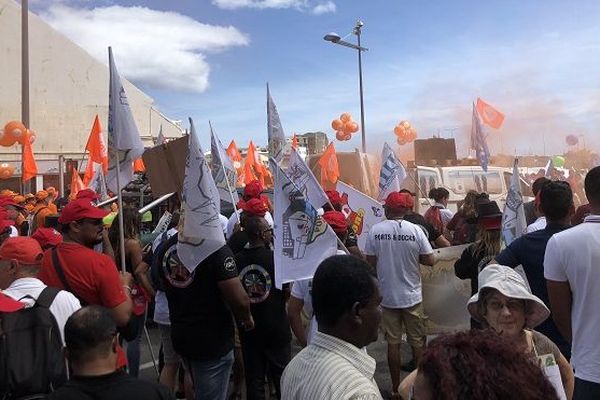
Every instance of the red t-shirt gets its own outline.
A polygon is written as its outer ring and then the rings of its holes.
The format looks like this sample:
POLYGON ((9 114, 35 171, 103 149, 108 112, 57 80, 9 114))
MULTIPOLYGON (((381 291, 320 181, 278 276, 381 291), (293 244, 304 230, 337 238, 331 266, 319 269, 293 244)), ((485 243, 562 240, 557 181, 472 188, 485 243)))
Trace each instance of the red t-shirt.
MULTIPOLYGON (((113 308, 126 301, 127 297, 123 288, 118 270, 113 260, 109 257, 79 244, 70 242, 63 242, 57 246, 58 256, 67 281, 76 296, 91 305, 98 305, 108 308, 113 308)), ((65 289, 53 266, 51 250, 47 250, 44 254, 40 271, 38 278, 48 286, 65 289)), ((119 354, 118 367, 126 365, 125 354, 119 346, 119 354)))

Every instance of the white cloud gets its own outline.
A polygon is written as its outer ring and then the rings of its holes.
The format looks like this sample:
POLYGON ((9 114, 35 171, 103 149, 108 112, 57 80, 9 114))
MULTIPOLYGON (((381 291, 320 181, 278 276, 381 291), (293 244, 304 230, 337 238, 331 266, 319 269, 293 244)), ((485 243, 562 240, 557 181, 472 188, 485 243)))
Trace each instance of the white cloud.
POLYGON ((316 15, 320 15, 328 13, 334 13, 336 10, 336 4, 332 1, 327 1, 327 2, 320 4, 319 4, 312 9, 312 13, 316 15))
POLYGON ((128 7, 114 6, 89 9, 54 4, 41 14, 42 18, 102 62, 107 63, 107 47, 112 45, 119 71, 129 80, 152 88, 164 88, 194 92, 203 92, 208 86, 210 67, 206 59, 206 53, 223 51, 235 46, 248 46, 249 38, 234 27, 204 24, 186 16, 173 12, 158 11, 143 7, 128 7))
POLYGON ((225 9, 253 8, 256 9, 287 9, 292 8, 301 11, 311 12, 316 15, 319 15, 336 11, 336 6, 334 2, 330 0, 325 1, 301 0, 212 0, 213 4, 220 8, 225 9))

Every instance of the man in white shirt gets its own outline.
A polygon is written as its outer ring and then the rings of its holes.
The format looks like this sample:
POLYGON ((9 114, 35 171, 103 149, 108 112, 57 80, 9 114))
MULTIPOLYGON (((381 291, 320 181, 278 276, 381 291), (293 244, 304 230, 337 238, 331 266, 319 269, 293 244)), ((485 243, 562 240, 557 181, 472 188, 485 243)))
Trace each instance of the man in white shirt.
POLYGON ((544 261, 544 270, 553 318, 559 330, 565 339, 572 342, 572 353, 571 362, 575 372, 575 383, 574 400, 600 399, 600 314, 597 309, 600 304, 600 223, 600 167, 595 167, 588 172, 585 179, 585 191, 591 207, 591 214, 585 218, 584 223, 553 235, 547 244, 544 261))
POLYGON ((345 255, 337 255, 324 260, 318 267, 313 279, 312 300, 319 331, 312 342, 292 359, 284 371, 281 380, 281 400, 325 399, 332 400, 381 400, 382 398, 374 378, 376 362, 363 348, 377 339, 381 313, 379 305, 382 300, 377 286, 367 264, 357 257, 345 255))
POLYGON ((422 288, 420 270, 420 264, 432 266, 435 261, 432 248, 423 230, 417 225, 403 220, 404 215, 413 207, 414 202, 409 193, 392 192, 385 200, 384 208, 387 219, 373 226, 368 234, 365 251, 369 264, 376 269, 382 298, 383 318, 382 325, 388 345, 388 361, 392 383, 392 396, 398 399, 398 387, 400 383, 400 347, 403 330, 406 332, 408 342, 411 346, 416 364, 418 363, 425 347, 425 319, 422 303, 422 288))
MULTIPOLYGON (((4 294, 31 306, 35 303, 41 293, 47 286, 37 278, 43 255, 42 249, 36 240, 28 237, 14 237, 6 239, 0 248, 0 287, 4 294)), ((64 344, 64 327, 68 318, 81 307, 79 300, 69 292, 61 290, 57 295, 49 308, 50 312, 54 315, 64 344)))

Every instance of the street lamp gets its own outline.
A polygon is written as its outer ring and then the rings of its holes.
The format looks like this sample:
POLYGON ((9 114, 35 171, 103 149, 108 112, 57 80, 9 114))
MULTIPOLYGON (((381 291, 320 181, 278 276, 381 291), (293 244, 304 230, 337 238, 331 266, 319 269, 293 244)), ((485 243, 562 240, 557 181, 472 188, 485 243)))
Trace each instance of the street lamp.
POLYGON ((332 32, 324 36, 324 40, 343 46, 351 48, 358 51, 359 84, 360 98, 361 120, 362 152, 366 154, 366 140, 365 129, 364 112, 363 89, 362 66, 362 52, 369 50, 365 47, 361 47, 361 32, 364 25, 362 21, 358 20, 351 34, 357 35, 358 45, 346 41, 336 33, 332 32))

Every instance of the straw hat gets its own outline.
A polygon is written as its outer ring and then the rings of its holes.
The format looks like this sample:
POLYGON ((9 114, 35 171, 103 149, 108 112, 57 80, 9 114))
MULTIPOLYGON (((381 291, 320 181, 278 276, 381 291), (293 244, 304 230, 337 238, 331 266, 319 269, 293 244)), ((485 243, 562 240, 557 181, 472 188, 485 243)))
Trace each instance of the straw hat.
POLYGON ((479 312, 479 308, 477 305, 481 291, 485 288, 490 288, 495 289, 505 296, 510 298, 525 300, 528 304, 526 309, 528 313, 526 317, 526 328, 534 328, 549 317, 550 311, 541 299, 531 293, 521 275, 513 269, 509 267, 496 264, 492 264, 484 268, 479 274, 478 280, 479 288, 478 293, 471 297, 467 304, 468 311, 475 320, 482 322, 485 318, 479 312))

